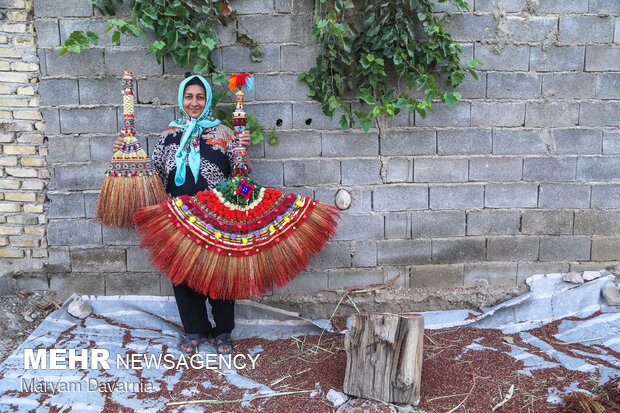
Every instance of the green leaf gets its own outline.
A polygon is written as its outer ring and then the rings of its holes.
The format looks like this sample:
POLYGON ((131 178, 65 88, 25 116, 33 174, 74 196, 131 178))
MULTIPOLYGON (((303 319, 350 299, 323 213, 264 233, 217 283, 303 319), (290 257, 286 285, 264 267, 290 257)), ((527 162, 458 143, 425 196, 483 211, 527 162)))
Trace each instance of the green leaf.
POLYGON ((276 135, 271 135, 270 140, 270 144, 274 145, 275 144, 278 142, 278 139, 276 135))
POLYGON ((119 32, 118 30, 113 33, 111 41, 117 45, 119 44, 120 37, 121 35, 120 30, 119 32))
POLYGON ((372 118, 360 118, 359 122, 364 132, 368 132, 368 131, 373 125, 373 123, 372 118))
POLYGON ((99 44, 98 43, 99 36, 95 33, 91 31, 87 31, 86 34, 87 37, 89 41, 95 45, 99 44))

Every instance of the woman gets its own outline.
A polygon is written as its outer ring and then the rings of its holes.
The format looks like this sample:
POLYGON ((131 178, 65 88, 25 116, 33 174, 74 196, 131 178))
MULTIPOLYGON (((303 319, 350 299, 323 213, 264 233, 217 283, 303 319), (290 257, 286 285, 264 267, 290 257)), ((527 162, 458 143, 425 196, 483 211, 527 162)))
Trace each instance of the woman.
MULTIPOLYGON (((179 86, 178 99, 182 117, 171 123, 161 136, 154 150, 152 159, 167 192, 172 197, 187 195, 191 196, 200 191, 213 189, 217 183, 230 177, 232 168, 234 141, 234 132, 213 116, 211 108, 212 93, 209 83, 200 76, 194 75, 185 79, 179 86)), ((213 299, 195 291, 184 284, 173 286, 177 305, 186 335, 180 343, 180 348, 187 353, 196 352, 200 340, 208 338, 210 334, 215 338, 218 354, 229 354, 234 346, 231 340, 231 333, 234 327, 234 301, 213 299), (207 315, 205 303, 207 297, 212 308, 212 314, 216 325, 212 327, 207 315)), ((241 144, 247 148, 251 145, 249 131, 245 131, 238 136, 241 144)), ((114 143, 114 151, 121 149, 124 143, 123 137, 119 137, 114 143)), ((251 170, 251 163, 246 150, 246 163, 251 170)))

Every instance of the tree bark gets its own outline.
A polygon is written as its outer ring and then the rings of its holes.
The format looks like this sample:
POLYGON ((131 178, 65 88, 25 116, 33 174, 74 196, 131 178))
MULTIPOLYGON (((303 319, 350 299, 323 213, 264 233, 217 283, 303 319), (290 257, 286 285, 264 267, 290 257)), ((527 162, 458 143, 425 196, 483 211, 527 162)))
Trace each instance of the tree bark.
POLYGON ((418 404, 420 396, 424 326, 424 320, 422 315, 405 315, 374 313, 362 313, 352 316, 352 327, 345 337, 345 347, 347 355, 347 362, 343 389, 345 393, 356 397, 373 398, 392 403, 418 404))

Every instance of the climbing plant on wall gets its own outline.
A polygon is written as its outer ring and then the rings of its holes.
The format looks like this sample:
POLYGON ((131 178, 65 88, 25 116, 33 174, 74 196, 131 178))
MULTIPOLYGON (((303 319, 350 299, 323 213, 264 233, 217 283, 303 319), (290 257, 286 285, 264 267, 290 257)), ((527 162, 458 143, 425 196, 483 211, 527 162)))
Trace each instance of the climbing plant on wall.
MULTIPOLYGON (((315 66, 298 77, 309 85, 309 95, 322 104, 323 113, 331 118, 340 112, 340 125, 344 130, 358 122, 366 132, 378 117, 383 116, 389 119, 404 109, 411 113, 415 111, 425 118, 427 111, 432 111, 432 101, 439 100, 450 107, 462 97, 458 92, 449 90, 463 82, 467 70, 477 80, 473 68, 481 63, 476 60, 467 61, 468 68, 462 68, 459 56, 461 48, 443 28, 439 18, 432 13, 435 5, 431 0, 360 0, 356 10, 353 0, 315 0, 315 24, 313 30, 314 39, 322 46, 315 66), (359 108, 351 110, 344 97, 347 92, 354 92, 359 108), (442 87, 436 79, 436 75, 446 80, 442 87)), ((461 0, 453 0, 461 11, 469 10, 467 2, 461 0)))
MULTIPOLYGON (((471 59, 464 68, 459 60, 460 47, 443 28, 439 18, 432 12, 436 4, 431 0, 356 0, 357 8, 352 0, 315 0, 313 37, 321 47, 315 66, 298 77, 309 85, 308 96, 321 103, 323 112, 331 118, 339 114, 341 128, 346 129, 358 123, 366 132, 379 117, 391 118, 403 110, 417 112, 423 117, 432 109, 433 102, 441 101, 450 107, 462 97, 459 93, 450 89, 463 82, 466 72, 477 78, 473 70, 480 62, 471 59), (349 92, 354 96, 352 110, 344 96, 349 92), (440 85, 435 76, 445 80, 445 85, 440 85)), ((129 19, 111 18, 106 32, 112 31, 112 41, 118 45, 121 35, 146 36, 146 29, 152 29, 158 38, 147 48, 147 54, 154 52, 159 62, 167 54, 181 67, 192 68, 195 73, 210 75, 215 86, 223 84, 226 77, 222 69, 214 65, 211 52, 219 46, 215 28, 236 19, 236 13, 225 0, 130 0, 131 15, 129 19)), ((61 55, 69 51, 77 52, 98 42, 98 36, 90 31, 74 31, 59 50, 61 55)), ((262 50, 249 33, 238 33, 237 41, 249 47, 253 61, 261 61, 262 50)), ((115 16, 117 7, 124 0, 90 0, 103 15, 115 16)), ((248 122, 253 142, 258 143, 264 139, 263 126, 256 125, 256 120, 251 117, 248 122)), ((470 10, 465 0, 451 0, 462 11, 470 10)), ((230 92, 214 92, 214 105, 230 92)), ((230 123, 230 113, 219 111, 218 116, 226 123, 230 123)), ((274 144, 277 139, 273 135, 270 141, 274 144)))

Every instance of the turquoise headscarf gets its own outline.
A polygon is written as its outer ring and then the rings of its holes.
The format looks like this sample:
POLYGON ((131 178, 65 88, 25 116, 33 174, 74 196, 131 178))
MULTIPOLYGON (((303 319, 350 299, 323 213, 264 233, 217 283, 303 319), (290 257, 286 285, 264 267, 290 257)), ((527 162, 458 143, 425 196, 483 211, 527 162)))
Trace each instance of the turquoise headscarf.
POLYGON ((200 137, 204 128, 209 128, 217 125, 222 122, 213 116, 211 107, 212 95, 211 87, 205 79, 198 75, 194 75, 187 78, 180 84, 178 92, 178 101, 182 117, 170 123, 168 127, 176 127, 184 130, 179 147, 175 155, 176 170, 175 179, 175 184, 180 187, 185 182, 186 176, 186 165, 189 165, 191 171, 197 183, 201 161, 200 156, 200 145, 196 146, 192 145, 191 139, 200 137), (197 119, 191 118, 184 109, 183 102, 184 93, 187 83, 197 77, 202 83, 205 89, 206 104, 202 113, 197 119), (190 151, 187 153, 186 145, 189 145, 190 151))

